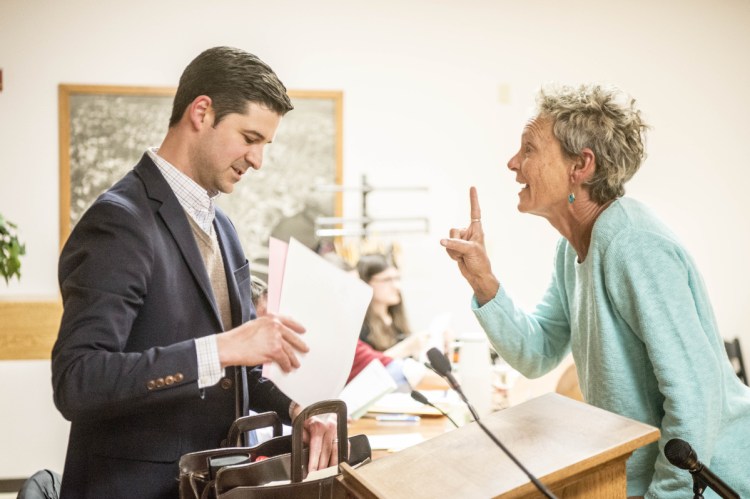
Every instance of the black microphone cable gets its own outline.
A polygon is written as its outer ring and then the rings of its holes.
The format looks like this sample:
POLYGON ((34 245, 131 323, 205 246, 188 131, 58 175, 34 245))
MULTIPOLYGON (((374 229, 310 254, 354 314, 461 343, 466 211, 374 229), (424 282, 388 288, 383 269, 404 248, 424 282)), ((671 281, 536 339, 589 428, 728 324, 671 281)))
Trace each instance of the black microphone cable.
POLYGON ((411 395, 412 399, 423 404, 430 406, 437 410, 449 420, 454 426, 454 427, 458 428, 458 424, 445 412, 440 408, 428 400, 425 395, 420 392, 416 390, 412 390, 411 395))
POLYGON ((478 415, 465 396, 460 386, 451 373, 451 366, 449 361, 442 352, 436 348, 432 348, 427 353, 428 358, 436 372, 445 378, 454 390, 458 393, 469 409, 478 425, 484 432, 513 462, 520 469, 524 472, 529 479, 546 498, 550 499, 558 499, 555 495, 529 471, 523 465, 486 427, 480 420, 478 415))

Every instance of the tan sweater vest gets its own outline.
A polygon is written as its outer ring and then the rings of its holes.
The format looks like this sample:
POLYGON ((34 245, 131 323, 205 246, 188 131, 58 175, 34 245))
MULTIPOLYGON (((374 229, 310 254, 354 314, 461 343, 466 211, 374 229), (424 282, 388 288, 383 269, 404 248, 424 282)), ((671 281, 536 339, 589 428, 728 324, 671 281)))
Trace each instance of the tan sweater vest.
POLYGON ((220 248, 215 232, 210 236, 204 232, 202 228, 188 215, 191 227, 201 255, 209 278, 215 301, 219 310, 224 331, 232 328, 231 311, 228 292, 227 280, 220 248))

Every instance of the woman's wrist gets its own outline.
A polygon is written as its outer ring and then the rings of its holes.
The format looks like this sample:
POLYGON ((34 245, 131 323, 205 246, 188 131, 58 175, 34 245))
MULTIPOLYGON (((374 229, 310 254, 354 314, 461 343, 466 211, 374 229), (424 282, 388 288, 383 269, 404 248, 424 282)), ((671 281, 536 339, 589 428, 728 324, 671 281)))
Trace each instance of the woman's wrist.
POLYGON ((500 288, 500 282, 493 276, 491 275, 486 277, 475 283, 472 283, 472 287, 477 301, 481 306, 492 300, 497 294, 500 288))

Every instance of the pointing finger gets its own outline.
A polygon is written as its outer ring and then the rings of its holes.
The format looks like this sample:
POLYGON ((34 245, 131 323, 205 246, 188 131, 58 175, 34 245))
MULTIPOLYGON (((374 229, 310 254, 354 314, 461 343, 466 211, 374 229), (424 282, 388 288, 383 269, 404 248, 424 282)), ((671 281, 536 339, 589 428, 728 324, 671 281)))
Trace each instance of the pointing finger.
POLYGON ((476 188, 472 186, 470 189, 470 214, 472 223, 477 223, 481 221, 481 211, 479 203, 478 196, 476 188))

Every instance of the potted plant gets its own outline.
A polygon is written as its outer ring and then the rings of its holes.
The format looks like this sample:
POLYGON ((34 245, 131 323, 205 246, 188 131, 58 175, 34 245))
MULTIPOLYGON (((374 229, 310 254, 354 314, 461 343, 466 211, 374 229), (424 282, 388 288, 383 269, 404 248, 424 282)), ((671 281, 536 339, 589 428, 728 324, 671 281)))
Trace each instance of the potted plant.
POLYGON ((0 274, 5 280, 7 285, 12 277, 20 278, 20 266, 21 268, 20 256, 25 255, 25 245, 18 240, 17 233, 17 225, 8 221, 0 213, 0 274))

